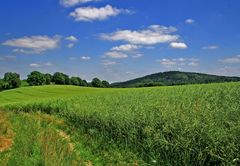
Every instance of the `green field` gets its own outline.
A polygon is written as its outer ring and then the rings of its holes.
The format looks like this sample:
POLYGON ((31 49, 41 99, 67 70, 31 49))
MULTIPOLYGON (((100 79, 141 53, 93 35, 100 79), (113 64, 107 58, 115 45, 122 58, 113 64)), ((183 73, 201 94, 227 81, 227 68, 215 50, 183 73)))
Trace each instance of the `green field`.
POLYGON ((100 165, 236 165, 240 164, 240 83, 222 83, 218 84, 194 85, 164 87, 121 89, 107 89, 85 88, 70 86, 54 86, 26 87, 0 92, 0 138, 0 165, 100 165))

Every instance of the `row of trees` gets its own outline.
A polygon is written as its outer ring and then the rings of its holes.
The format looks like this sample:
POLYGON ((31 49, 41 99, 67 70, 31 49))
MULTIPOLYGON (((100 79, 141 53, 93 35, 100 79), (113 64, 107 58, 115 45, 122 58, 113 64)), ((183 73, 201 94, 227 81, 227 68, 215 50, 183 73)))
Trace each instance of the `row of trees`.
POLYGON ((9 72, 4 74, 4 78, 2 79, 0 79, 0 91, 8 89, 11 89, 20 87, 21 85, 20 75, 16 73, 9 72))
MULTIPOLYGON (((110 87, 110 84, 106 81, 105 80, 101 81, 100 79, 96 78, 93 79, 92 82, 88 82, 85 80, 83 80, 79 77, 70 77, 67 75, 63 73, 59 72, 57 72, 52 75, 48 73, 46 74, 42 73, 38 71, 32 71, 27 77, 27 83, 31 86, 50 85, 50 84, 65 85, 73 85, 78 86, 106 88, 110 87)), ((0 91, 8 89, 11 89, 20 87, 21 85, 20 75, 16 73, 8 72, 7 74, 6 72, 3 79, 0 79, 0 91)))
POLYGON ((100 87, 107 88, 111 85, 106 81, 101 81, 100 79, 96 78, 93 79, 92 82, 89 83, 85 80, 83 80, 79 77, 70 77, 67 75, 63 73, 57 72, 52 75, 47 73, 48 74, 44 74, 38 71, 33 71, 28 75, 27 82, 28 82, 30 86, 49 85, 49 84, 66 85, 85 86, 85 87, 89 86, 90 87, 100 87))

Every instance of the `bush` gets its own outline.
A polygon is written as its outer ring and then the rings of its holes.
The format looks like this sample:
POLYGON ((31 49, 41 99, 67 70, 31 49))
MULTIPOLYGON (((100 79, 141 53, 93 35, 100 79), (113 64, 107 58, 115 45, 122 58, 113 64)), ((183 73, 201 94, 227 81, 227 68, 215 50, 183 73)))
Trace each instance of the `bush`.
POLYGON ((35 86, 42 85, 46 84, 46 79, 45 75, 40 72, 36 71, 31 72, 28 76, 27 81, 28 82, 30 86, 35 86))
POLYGON ((97 78, 94 78, 92 81, 91 85, 94 87, 103 87, 101 80, 97 78))
POLYGON ((5 85, 5 89, 11 89, 20 87, 21 84, 20 75, 16 73, 8 72, 9 73, 5 73, 4 78, 5 85))

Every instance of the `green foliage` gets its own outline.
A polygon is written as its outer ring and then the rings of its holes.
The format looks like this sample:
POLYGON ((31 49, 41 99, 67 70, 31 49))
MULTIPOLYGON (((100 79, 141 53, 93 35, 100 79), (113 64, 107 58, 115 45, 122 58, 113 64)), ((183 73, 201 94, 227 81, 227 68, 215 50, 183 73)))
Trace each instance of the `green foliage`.
POLYGON ((51 74, 47 73, 46 75, 45 73, 46 85, 50 85, 52 80, 52 76, 53 77, 51 74))
POLYGON ((212 75, 206 74, 196 73, 184 72, 174 71, 170 71, 168 72, 158 73, 149 75, 139 78, 124 82, 116 83, 111 84, 111 87, 125 87, 123 88, 130 87, 141 87, 160 86, 168 86, 177 85, 196 84, 212 83, 231 82, 235 82, 240 81, 240 77, 229 77, 212 75))
POLYGON ((94 78, 91 83, 92 86, 95 87, 103 87, 101 80, 97 78, 94 78))
POLYGON ((5 85, 5 89, 11 89, 20 87, 21 84, 20 75, 16 73, 8 72, 9 73, 5 73, 4 78, 5 85))
POLYGON ((0 81, 0 91, 3 91, 4 89, 5 84, 3 80, 1 78, 0 81))
POLYGON ((30 86, 34 86, 45 85, 46 83, 46 78, 44 74, 40 72, 36 71, 31 72, 28 76, 27 81, 28 82, 30 86))
MULTIPOLYGON (((39 101, 42 94, 42 88, 31 88, 32 94, 36 95, 36 99, 31 95, 32 101, 15 103, 8 100, 4 100, 10 93, 16 98, 21 98, 27 95, 15 96, 10 92, 0 95, 0 102, 6 102, 5 109, 16 110, 26 112, 39 111, 64 118, 68 123, 77 128, 89 138, 85 145, 92 149, 96 154, 107 158, 109 157, 104 151, 116 153, 115 149, 108 147, 111 145, 123 149, 121 155, 131 158, 134 158, 132 154, 136 154, 139 161, 143 160, 146 165, 238 165, 240 157, 240 134, 240 83, 225 83, 223 84, 193 85, 168 87, 123 89, 112 89, 68 87, 58 86, 54 91, 51 85, 46 96, 50 93, 54 96, 54 92, 59 94, 59 100, 51 100, 39 101), (73 98, 65 97, 71 90, 73 98)), ((109 166, 117 162, 110 160, 109 166)), ((15 90, 17 95, 19 91, 15 90)))
POLYGON ((110 86, 109 82, 105 80, 102 81, 102 86, 105 88, 109 88, 110 86))
POLYGON ((63 85, 69 82, 68 81, 67 79, 66 81, 66 77, 68 77, 64 74, 59 72, 56 72, 53 76, 53 78, 52 79, 55 84, 63 85))
POLYGON ((79 86, 80 84, 79 79, 76 77, 71 77, 71 79, 70 80, 72 85, 74 85, 79 86))

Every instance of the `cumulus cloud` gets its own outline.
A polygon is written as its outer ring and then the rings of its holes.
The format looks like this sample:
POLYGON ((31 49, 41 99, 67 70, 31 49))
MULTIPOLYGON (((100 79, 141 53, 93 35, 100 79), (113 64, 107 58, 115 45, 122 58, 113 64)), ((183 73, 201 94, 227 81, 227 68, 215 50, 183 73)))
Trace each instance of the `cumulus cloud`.
POLYGON ((172 42, 171 44, 170 42, 170 47, 176 49, 187 49, 188 47, 185 43, 179 42, 172 42))
POLYGON ((65 7, 71 7, 76 6, 76 5, 85 3, 92 2, 101 1, 99 0, 60 0, 60 4, 65 7))
POLYGON ((215 45, 208 45, 210 46, 205 46, 201 48, 204 50, 214 50, 219 48, 219 46, 215 45))
POLYGON ((128 55, 124 53, 115 51, 112 51, 105 53, 106 57, 116 59, 128 58, 128 55))
POLYGON ((235 55, 237 56, 227 58, 220 60, 219 61, 226 64, 236 64, 240 63, 240 55, 235 55))
POLYGON ((165 67, 170 68, 174 66, 188 66, 195 67, 199 65, 199 59, 191 58, 176 58, 172 59, 163 59, 157 60, 161 65, 165 67))
POLYGON ((91 60, 91 57, 87 56, 83 56, 79 58, 82 60, 91 60))
POLYGON ((46 67, 50 67, 54 65, 50 62, 45 62, 47 63, 41 63, 43 64, 38 63, 34 63, 28 65, 31 67, 34 68, 46 67))
POLYGON ((195 23, 195 20, 191 19, 186 19, 185 22, 187 24, 191 24, 195 23))
POLYGON ((102 60, 102 64, 105 66, 110 66, 119 64, 117 62, 109 60, 102 60))
POLYGON ((132 51, 136 50, 140 48, 141 47, 133 44, 125 44, 123 45, 117 46, 112 48, 111 50, 114 51, 123 51, 127 52, 128 51, 132 51))
POLYGON ((46 36, 29 36, 31 37, 26 37, 14 39, 8 40, 3 43, 3 45, 7 46, 15 47, 19 48, 12 51, 18 52, 25 53, 41 53, 45 51, 54 49, 58 47, 59 46, 60 38, 59 36, 50 37, 46 36))
POLYGON ((104 40, 115 41, 123 41, 127 42, 131 44, 149 45, 153 45, 161 43, 168 43, 177 41, 179 39, 179 35, 172 34, 178 30, 176 28, 171 26, 169 27, 158 25, 151 25, 146 29, 133 31, 129 30, 119 30, 113 33, 107 34, 102 34, 101 33, 100 38, 104 40))
POLYGON ((65 38, 65 39, 71 42, 77 42, 78 41, 77 37, 76 37, 72 35, 65 38))
POLYGON ((130 11, 122 9, 115 8, 110 5, 105 5, 107 6, 99 8, 93 7, 81 7, 74 10, 76 11, 71 12, 70 15, 72 17, 76 20, 74 21, 86 21, 90 22, 96 20, 105 20, 109 18, 110 17, 116 16, 120 14, 121 13, 129 13, 130 11))

